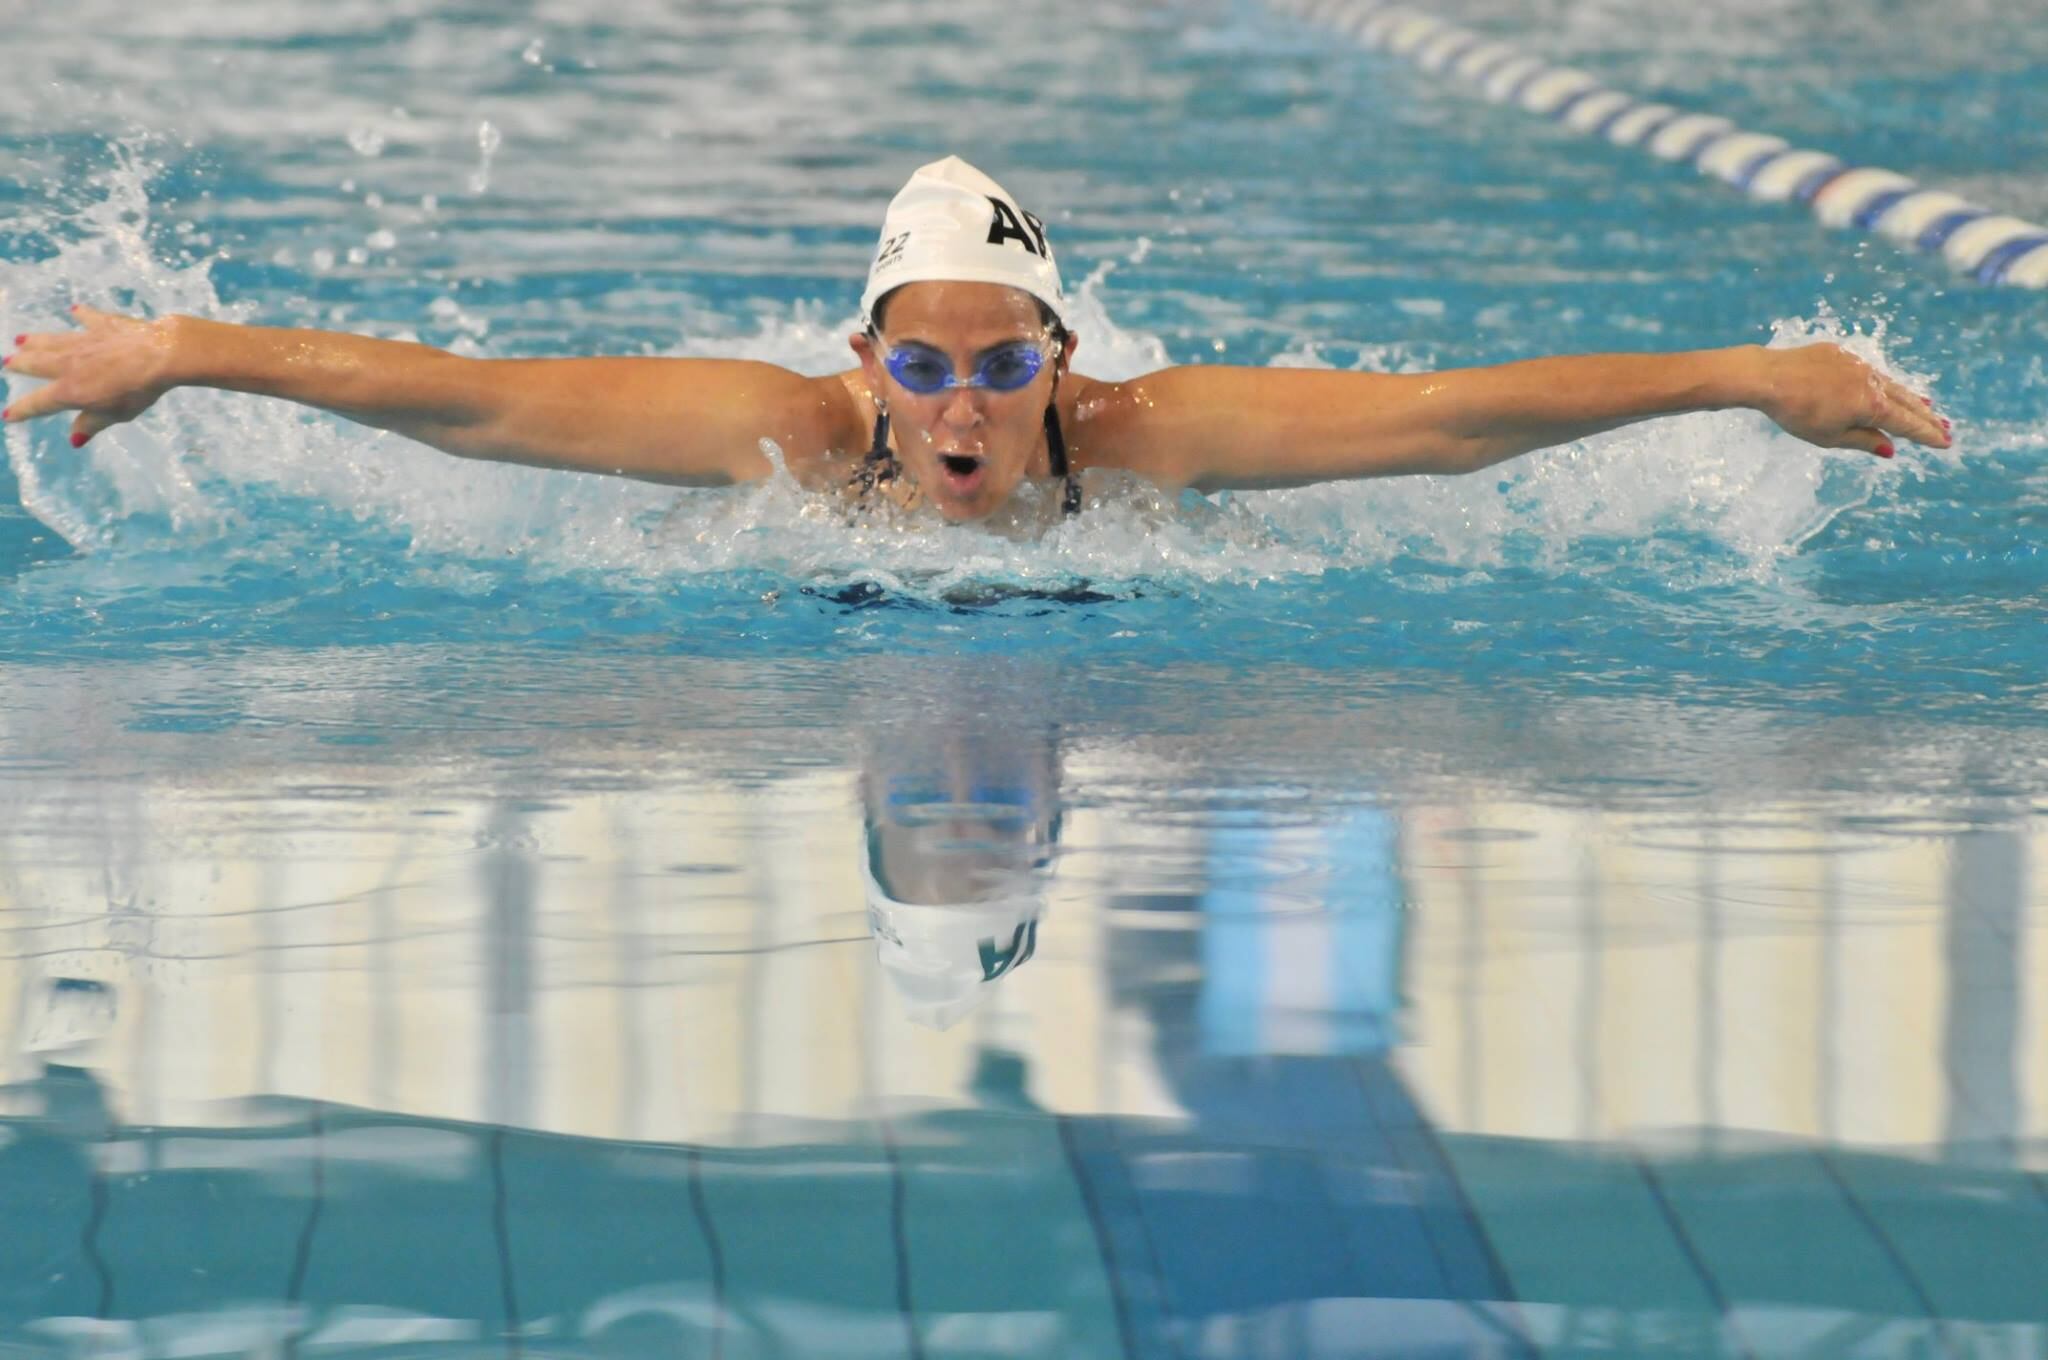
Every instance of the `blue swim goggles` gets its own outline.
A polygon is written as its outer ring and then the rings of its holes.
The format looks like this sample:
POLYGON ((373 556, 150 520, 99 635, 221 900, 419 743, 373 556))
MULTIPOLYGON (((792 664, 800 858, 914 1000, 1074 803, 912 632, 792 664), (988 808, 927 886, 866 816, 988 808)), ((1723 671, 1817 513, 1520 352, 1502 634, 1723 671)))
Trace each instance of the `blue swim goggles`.
POLYGON ((999 392, 1017 391, 1030 383, 1041 372, 1049 356, 1042 344, 1020 340, 993 348, 980 356, 972 375, 964 380, 957 377, 946 354, 926 346, 913 344, 889 350, 883 364, 897 383, 916 395, 932 395, 954 388, 984 388, 999 392))

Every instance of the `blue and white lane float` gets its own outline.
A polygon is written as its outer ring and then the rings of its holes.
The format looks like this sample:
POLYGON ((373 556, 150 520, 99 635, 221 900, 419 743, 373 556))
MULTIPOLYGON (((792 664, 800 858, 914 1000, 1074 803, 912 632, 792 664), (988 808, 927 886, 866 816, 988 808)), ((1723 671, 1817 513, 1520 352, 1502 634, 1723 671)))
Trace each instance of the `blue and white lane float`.
POLYGON ((2005 215, 1884 168, 1852 166, 1830 153, 1793 147, 1784 138, 1743 130, 1730 119, 1643 100, 1605 85, 1583 72, 1550 63, 1415 9, 1376 0, 1269 0, 1276 9, 1333 27, 1367 46, 1404 57, 1429 74, 1464 82, 1495 103, 1512 104, 1589 136, 1644 149, 1666 161, 1685 161, 1760 201, 1804 203, 1828 227, 1870 231, 1945 258, 1951 266, 1986 284, 2040 288, 2048 285, 2048 227, 2005 215))

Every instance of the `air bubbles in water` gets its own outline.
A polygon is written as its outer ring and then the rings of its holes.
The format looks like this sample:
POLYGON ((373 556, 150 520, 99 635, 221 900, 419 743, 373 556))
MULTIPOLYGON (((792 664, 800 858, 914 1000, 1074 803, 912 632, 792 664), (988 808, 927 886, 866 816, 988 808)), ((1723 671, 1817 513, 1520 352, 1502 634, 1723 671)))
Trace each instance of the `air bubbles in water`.
POLYGON ((472 193, 480 195, 488 191, 493 160, 502 145, 502 134, 495 124, 487 119, 480 122, 477 129, 477 141, 479 149, 479 160, 476 170, 472 173, 469 184, 472 193))
POLYGON ((469 337, 480 340, 488 334, 490 327, 488 319, 465 311, 452 297, 442 296, 434 299, 428 304, 429 315, 437 322, 445 326, 452 326, 469 337))

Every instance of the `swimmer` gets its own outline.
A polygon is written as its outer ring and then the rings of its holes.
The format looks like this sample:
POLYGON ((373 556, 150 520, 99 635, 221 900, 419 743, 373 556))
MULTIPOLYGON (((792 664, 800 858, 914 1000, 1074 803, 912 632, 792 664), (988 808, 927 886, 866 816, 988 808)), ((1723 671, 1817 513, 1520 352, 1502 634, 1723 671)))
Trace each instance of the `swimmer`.
POLYGON ((1811 445, 1893 457, 1895 437, 1946 449, 1950 429, 1927 401, 1834 345, 1551 357, 1418 375, 1178 365, 1120 382, 1092 379, 1072 369, 1078 343, 1044 223, 980 171, 953 157, 920 168, 890 204, 862 299, 862 329, 849 339, 859 366, 820 378, 753 361, 645 358, 471 359, 419 344, 310 330, 259 328, 178 315, 147 320, 74 307, 75 330, 20 336, 5 372, 48 381, 4 408, 9 424, 71 412, 73 446, 143 413, 175 387, 209 387, 286 399, 408 437, 453 455, 698 486, 728 485, 770 475, 769 441, 804 487, 931 506, 948 521, 985 520, 1035 483, 1070 513, 1083 503, 1082 472, 1120 468, 1167 491, 1281 488, 1393 474, 1461 474, 1646 419, 1695 411, 1752 408, 1811 445))

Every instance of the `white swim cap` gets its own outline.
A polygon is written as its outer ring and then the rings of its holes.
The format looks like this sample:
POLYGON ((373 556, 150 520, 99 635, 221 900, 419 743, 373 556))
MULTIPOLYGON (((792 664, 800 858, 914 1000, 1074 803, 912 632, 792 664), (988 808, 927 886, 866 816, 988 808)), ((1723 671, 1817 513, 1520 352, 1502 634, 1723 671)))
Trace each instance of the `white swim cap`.
POLYGON ((871 324, 875 302, 884 294, 907 283, 931 281, 992 283, 1018 288, 1043 302, 1064 322, 1067 302, 1041 219, 1024 210, 992 179, 956 156, 920 167, 890 203, 861 303, 863 322, 871 324))
POLYGON ((1030 893, 949 905, 907 903, 890 897, 863 859, 869 926, 876 942, 878 959, 912 1022, 932 1029, 946 1029, 975 1009, 986 998, 987 986, 1030 959, 1036 948, 1038 921, 1045 905, 1042 896, 1030 893))

